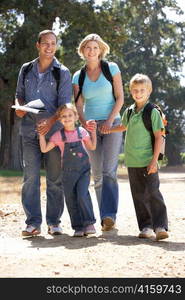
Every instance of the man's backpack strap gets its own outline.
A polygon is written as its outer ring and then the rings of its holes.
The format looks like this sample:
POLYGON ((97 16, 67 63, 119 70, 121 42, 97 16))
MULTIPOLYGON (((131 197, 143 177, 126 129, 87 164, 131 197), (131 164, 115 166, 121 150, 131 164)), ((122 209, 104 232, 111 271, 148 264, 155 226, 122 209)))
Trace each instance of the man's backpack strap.
POLYGON ((55 79, 57 84, 57 88, 55 89, 57 89, 57 93, 58 93, 60 81, 60 77, 61 73, 60 72, 60 68, 56 67, 53 67, 52 73, 55 79))
MULTIPOLYGON (((58 92, 60 81, 60 68, 56 67, 53 67, 52 73, 56 81, 57 85, 57 94, 58 92)), ((30 72, 33 66, 33 62, 35 61, 32 61, 26 65, 23 70, 23 85, 25 85, 25 78, 27 74, 28 73, 30 72)))
POLYGON ((25 78, 27 74, 27 72, 28 74, 31 69, 32 69, 33 65, 33 61, 30 62, 24 67, 23 72, 23 85, 25 85, 25 78))

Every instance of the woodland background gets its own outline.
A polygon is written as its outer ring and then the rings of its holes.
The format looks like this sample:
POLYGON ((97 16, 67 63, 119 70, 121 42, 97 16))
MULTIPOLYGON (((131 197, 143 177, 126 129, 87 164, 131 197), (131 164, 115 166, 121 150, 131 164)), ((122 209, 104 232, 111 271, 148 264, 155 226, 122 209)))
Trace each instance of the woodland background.
POLYGON ((153 81, 153 92, 151 96, 151 101, 160 104, 168 121, 170 133, 167 137, 166 154, 167 166, 182 165, 184 159, 182 154, 185 150, 185 87, 181 85, 180 76, 185 58, 184 54, 185 40, 185 22, 181 22, 183 13, 175 0, 112 0, 103 1, 101 5, 97 5, 94 0, 79 1, 73 0, 60 1, 56 0, 1 0, 0 5, 0 120, 1 127, 0 144, 0 169, 21 170, 21 142, 18 132, 20 121, 11 108, 14 101, 18 72, 22 64, 37 57, 35 45, 39 31, 46 29, 53 29, 57 27, 57 31, 59 38, 59 46, 56 57, 68 67, 72 74, 83 65, 83 61, 79 58, 76 49, 81 39, 90 33, 97 33, 110 45, 111 51, 108 59, 117 63, 121 70, 124 85, 125 101, 124 110, 132 101, 128 89, 129 80, 136 73, 146 73, 153 81), (168 18, 169 9, 176 11, 177 17, 175 21, 168 18))

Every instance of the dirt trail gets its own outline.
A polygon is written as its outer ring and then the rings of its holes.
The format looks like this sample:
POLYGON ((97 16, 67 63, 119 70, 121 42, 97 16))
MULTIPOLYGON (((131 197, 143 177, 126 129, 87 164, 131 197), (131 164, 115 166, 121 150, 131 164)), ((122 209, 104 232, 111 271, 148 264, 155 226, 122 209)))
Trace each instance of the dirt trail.
POLYGON ((168 169, 165 171, 160 171, 161 185, 161 189, 167 206, 169 221, 169 239, 163 241, 157 242, 153 240, 146 240, 137 238, 138 230, 134 209, 127 177, 126 175, 119 177, 119 187, 120 191, 119 212, 117 218, 117 228, 112 232, 103 233, 100 231, 98 209, 92 185, 90 188, 97 220, 96 225, 97 232, 95 236, 80 238, 73 238, 66 206, 62 219, 63 235, 54 237, 47 234, 47 228, 45 222, 45 181, 42 177, 42 196, 43 218, 42 233, 38 237, 22 239, 20 233, 24 225, 25 218, 20 201, 20 194, 22 178, 8 178, 0 177, 1 192, 0 197, 0 223, 1 227, 0 240, 0 254, 1 258, 0 273, 0 278, 9 277, 50 277, 108 277, 112 278, 117 277, 123 278, 134 277, 180 277, 185 278, 185 176, 184 170, 174 170, 168 169))

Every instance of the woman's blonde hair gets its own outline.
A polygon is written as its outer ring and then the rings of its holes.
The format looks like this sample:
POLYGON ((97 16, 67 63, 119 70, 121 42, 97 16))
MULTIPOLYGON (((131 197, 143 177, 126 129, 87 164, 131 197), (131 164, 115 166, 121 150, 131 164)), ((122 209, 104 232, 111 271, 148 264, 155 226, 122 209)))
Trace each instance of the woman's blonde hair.
POLYGON ((67 103, 63 105, 62 105, 57 109, 56 113, 57 119, 59 119, 63 110, 68 109, 72 110, 74 114, 78 117, 78 113, 76 109, 75 105, 74 105, 71 103, 67 103))
POLYGON ((93 41, 97 42, 100 48, 101 52, 99 58, 102 59, 110 52, 110 48, 107 43, 103 41, 103 39, 97 34, 94 33, 87 35, 80 43, 77 49, 78 53, 81 58, 85 60, 85 58, 83 52, 84 49, 86 45, 89 41, 93 41))
POLYGON ((131 90, 132 89, 134 85, 139 84, 146 84, 148 88, 150 91, 151 93, 152 91, 152 82, 148 76, 144 74, 140 74, 138 73, 136 74, 131 78, 129 86, 130 92, 131 90))

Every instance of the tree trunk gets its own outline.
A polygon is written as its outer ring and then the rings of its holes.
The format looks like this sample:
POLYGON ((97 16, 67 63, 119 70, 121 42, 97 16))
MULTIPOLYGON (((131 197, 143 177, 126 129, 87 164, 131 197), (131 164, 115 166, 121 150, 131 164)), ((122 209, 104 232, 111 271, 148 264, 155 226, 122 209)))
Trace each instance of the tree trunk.
POLYGON ((11 169, 16 170, 22 170, 22 144, 21 137, 19 134, 19 129, 21 121, 21 119, 17 117, 16 116, 14 120, 15 122, 12 128, 11 143, 11 159, 10 163, 11 165, 11 169))
POLYGON ((10 109, 8 106, 7 109, 1 111, 1 117, 0 115, 1 121, 1 139, 0 158, 0 168, 5 169, 11 168, 10 167, 10 148, 11 132, 10 113, 10 109))
POLYGON ((17 117, 14 121, 13 119, 13 113, 10 105, 9 104, 6 111, 2 111, 0 116, 1 124, 1 136, 0 157, 0 167, 1 169, 5 169, 22 170, 22 152, 21 141, 20 137, 18 133, 19 129, 20 121, 17 117))

